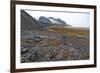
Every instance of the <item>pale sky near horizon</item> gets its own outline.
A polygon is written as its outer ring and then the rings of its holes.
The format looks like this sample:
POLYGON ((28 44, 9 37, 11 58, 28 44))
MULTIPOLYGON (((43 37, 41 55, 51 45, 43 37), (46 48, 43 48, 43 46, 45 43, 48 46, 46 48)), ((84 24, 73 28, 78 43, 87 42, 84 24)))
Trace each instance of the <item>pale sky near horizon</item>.
POLYGON ((41 16, 50 17, 59 18, 63 20, 68 24, 73 26, 74 27, 89 27, 90 23, 90 14, 88 13, 81 13, 77 12, 79 13, 75 12, 76 13, 72 12, 66 12, 68 11, 64 12, 59 12, 45 11, 30 11, 24 10, 33 17, 37 19, 41 16))

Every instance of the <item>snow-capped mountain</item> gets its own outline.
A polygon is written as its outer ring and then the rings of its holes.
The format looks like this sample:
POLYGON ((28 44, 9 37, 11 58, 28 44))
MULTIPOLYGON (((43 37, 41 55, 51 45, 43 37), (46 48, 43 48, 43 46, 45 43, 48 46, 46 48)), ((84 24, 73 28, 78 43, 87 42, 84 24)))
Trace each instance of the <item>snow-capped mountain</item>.
POLYGON ((50 25, 53 25, 51 24, 56 25, 65 26, 69 26, 66 22, 59 18, 50 17, 40 16, 39 20, 38 21, 42 23, 46 23, 50 25))

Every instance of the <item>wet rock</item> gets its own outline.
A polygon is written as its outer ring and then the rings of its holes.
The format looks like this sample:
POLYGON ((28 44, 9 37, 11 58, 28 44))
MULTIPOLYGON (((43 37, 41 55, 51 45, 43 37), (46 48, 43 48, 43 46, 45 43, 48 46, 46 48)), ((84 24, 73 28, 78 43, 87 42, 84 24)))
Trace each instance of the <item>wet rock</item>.
POLYGON ((38 54, 36 49, 34 48, 32 48, 29 53, 29 60, 30 60, 34 62, 35 60, 36 62, 38 58, 38 54))
POLYGON ((26 48, 22 46, 21 49, 22 54, 23 53, 28 51, 29 49, 30 48, 26 48))
POLYGON ((36 62, 38 58, 38 54, 36 53, 32 53, 32 54, 29 59, 33 61, 34 62, 35 60, 36 62))
POLYGON ((43 40, 40 36, 34 36, 33 39, 35 42, 39 42, 43 40))

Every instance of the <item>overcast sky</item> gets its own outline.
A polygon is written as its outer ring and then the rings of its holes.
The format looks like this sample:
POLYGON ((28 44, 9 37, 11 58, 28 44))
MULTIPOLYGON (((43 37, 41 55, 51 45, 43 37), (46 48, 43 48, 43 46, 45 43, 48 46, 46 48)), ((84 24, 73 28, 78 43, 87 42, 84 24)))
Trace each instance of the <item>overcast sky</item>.
POLYGON ((51 11, 34 11, 24 10, 33 17, 37 19, 41 16, 50 17, 59 18, 63 20, 68 24, 73 26, 74 27, 89 27, 90 23, 90 14, 88 13, 84 13, 74 12, 76 13, 72 12, 66 12, 68 11, 64 12, 61 12, 57 11, 59 12, 55 11, 57 12, 51 11))

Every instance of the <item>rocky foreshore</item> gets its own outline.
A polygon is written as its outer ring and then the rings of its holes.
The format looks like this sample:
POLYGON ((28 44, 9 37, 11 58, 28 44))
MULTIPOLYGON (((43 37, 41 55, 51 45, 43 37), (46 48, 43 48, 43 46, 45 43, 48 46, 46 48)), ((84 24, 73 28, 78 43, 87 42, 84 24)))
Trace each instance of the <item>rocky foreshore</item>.
POLYGON ((60 61, 75 60, 84 60, 89 59, 89 38, 87 37, 71 36, 70 36, 67 34, 65 34, 61 35, 56 33, 50 32, 41 32, 35 31, 37 32, 33 31, 35 32, 29 31, 24 31, 23 33, 22 31, 21 40, 21 61, 22 63, 31 62, 39 62, 54 61, 60 61))

